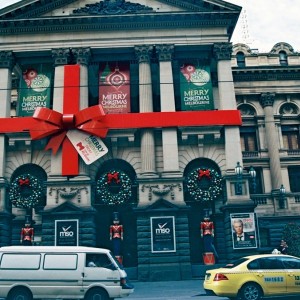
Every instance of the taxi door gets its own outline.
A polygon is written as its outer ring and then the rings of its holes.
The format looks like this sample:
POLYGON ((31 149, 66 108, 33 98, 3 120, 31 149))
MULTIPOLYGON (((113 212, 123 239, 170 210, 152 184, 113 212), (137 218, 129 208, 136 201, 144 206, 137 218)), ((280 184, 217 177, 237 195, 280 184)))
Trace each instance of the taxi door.
POLYGON ((287 285, 287 293, 290 294, 299 294, 300 296, 300 259, 291 257, 282 257, 281 260, 283 264, 286 271, 287 285))
POLYGON ((274 257, 267 257, 259 259, 259 269, 251 272, 255 274, 257 282, 260 284, 264 291, 265 295, 285 295, 287 291, 286 273, 282 264, 279 260, 278 261, 275 255, 274 257))

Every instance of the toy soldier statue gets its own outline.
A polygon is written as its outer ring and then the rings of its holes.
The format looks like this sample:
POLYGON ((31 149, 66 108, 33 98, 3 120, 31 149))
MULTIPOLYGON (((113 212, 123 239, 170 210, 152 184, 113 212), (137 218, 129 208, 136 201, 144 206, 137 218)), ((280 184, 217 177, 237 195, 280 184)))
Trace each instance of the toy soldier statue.
POLYGON ((202 221, 200 226, 201 238, 203 238, 204 246, 204 252, 207 253, 213 253, 217 259, 218 257, 218 255, 214 246, 214 223, 210 220, 209 216, 205 216, 203 221, 202 221))
POLYGON ((121 242, 123 239, 123 227, 120 223, 118 216, 118 213, 114 213, 113 223, 110 227, 110 240, 112 241, 113 251, 114 254, 119 261, 120 263, 121 261, 121 242))
POLYGON ((29 221, 26 221, 25 225, 26 226, 22 228, 21 233, 21 241, 20 239, 21 244, 27 246, 31 246, 34 240, 34 229, 31 225, 29 221))

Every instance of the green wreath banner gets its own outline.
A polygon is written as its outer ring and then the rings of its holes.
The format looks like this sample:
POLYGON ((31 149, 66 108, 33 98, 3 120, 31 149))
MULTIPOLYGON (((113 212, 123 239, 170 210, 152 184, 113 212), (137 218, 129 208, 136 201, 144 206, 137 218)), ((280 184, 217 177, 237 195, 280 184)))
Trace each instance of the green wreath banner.
POLYGON ((32 175, 28 174, 22 174, 14 179, 11 185, 9 193, 9 198, 11 202, 15 207, 22 208, 34 208, 42 199, 44 194, 43 191, 43 187, 41 183, 38 178, 32 175))
POLYGON ((96 191, 102 203, 108 205, 116 205, 123 204, 129 201, 132 195, 132 183, 130 178, 125 172, 116 170, 111 170, 106 173, 102 174, 97 181, 96 187, 96 191))
POLYGON ((196 201, 212 201, 218 198, 219 195, 221 194, 223 189, 222 184, 223 179, 217 171, 213 169, 197 168, 189 173, 187 177, 187 189, 189 193, 194 199, 196 201))

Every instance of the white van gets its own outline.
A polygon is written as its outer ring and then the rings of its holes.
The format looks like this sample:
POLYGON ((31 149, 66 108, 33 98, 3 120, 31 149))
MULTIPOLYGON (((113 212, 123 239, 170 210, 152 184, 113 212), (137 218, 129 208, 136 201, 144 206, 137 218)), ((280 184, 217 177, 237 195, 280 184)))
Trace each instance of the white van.
POLYGON ((132 293, 134 290, 133 286, 127 282, 127 275, 125 271, 109 250, 105 249, 77 246, 78 247, 60 246, 9 246, 0 248, 0 298, 6 298, 9 300, 28 300, 45 298, 50 299, 67 299, 104 300, 125 297, 132 293))

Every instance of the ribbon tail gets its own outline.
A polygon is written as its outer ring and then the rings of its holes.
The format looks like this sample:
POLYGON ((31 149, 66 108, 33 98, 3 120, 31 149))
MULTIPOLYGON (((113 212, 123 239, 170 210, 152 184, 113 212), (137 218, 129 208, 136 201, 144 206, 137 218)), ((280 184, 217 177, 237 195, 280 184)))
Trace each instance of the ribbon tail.
POLYGON ((60 146, 64 140, 66 136, 66 131, 64 131, 52 137, 46 146, 45 149, 46 150, 52 149, 52 153, 55 155, 57 152, 60 146))
POLYGON ((30 129, 30 135, 33 141, 34 140, 41 139, 50 135, 57 133, 60 129, 59 127, 48 123, 42 122, 38 122, 37 126, 34 126, 36 127, 30 129))

